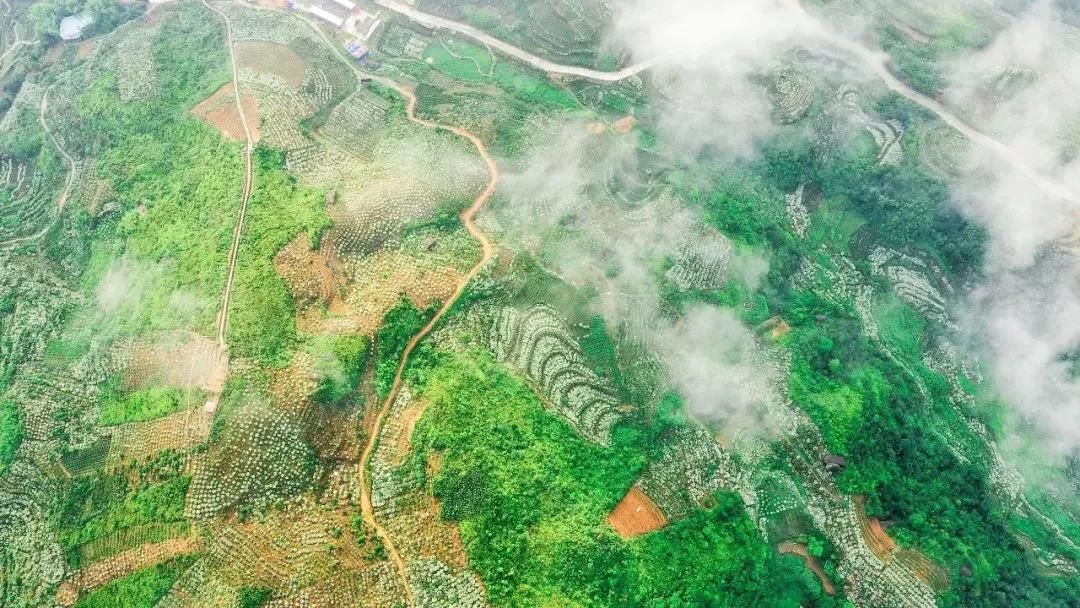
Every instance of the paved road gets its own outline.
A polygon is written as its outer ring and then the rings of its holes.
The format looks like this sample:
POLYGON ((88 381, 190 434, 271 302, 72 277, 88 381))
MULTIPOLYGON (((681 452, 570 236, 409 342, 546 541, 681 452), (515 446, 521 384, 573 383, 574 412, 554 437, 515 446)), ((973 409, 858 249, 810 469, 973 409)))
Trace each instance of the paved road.
POLYGON ((639 73, 648 68, 649 64, 644 62, 635 64, 617 71, 611 72, 560 64, 539 57, 492 36, 472 26, 427 13, 397 0, 373 0, 373 2, 389 10, 401 14, 418 23, 430 28, 450 30, 474 39, 509 56, 543 71, 569 75, 604 82, 617 82, 639 73))
MULTIPOLYGON (((970 125, 939 102, 916 91, 893 75, 887 65, 887 57, 884 53, 872 50, 858 43, 838 36, 812 15, 804 10, 798 0, 786 0, 792 8, 815 27, 815 37, 828 46, 858 61, 883 81, 888 88, 936 115, 942 120, 963 134, 978 146, 985 149, 1015 169, 1047 194, 1080 205, 1080 196, 1061 183, 1047 177, 1028 164, 1020 154, 1002 142, 970 125)), ((398 0, 373 0, 376 4, 428 27, 453 31, 471 38, 529 65, 547 72, 576 76, 602 82, 617 82, 650 68, 650 63, 637 63, 617 71, 609 72, 554 63, 527 52, 471 26, 424 12, 398 0)))
POLYGON ((969 124, 938 101, 915 90, 895 76, 887 66, 888 56, 883 52, 872 50, 856 42, 837 36, 829 31, 823 24, 817 23, 818 28, 817 37, 825 44, 857 60, 883 81, 888 88, 939 117, 943 121, 961 133, 976 145, 988 151, 1015 169, 1047 194, 1080 205, 1080 196, 1061 183, 1042 174, 1028 163, 1020 154, 1002 142, 969 124))

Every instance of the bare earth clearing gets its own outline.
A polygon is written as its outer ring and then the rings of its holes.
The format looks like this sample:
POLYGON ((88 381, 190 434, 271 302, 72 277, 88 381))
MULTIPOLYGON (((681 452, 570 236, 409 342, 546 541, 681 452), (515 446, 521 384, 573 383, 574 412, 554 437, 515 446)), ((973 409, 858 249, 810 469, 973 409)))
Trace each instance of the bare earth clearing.
MULTIPOLYGON (((232 83, 228 83, 192 109, 192 113, 198 118, 207 122, 213 126, 226 137, 233 140, 241 141, 245 140, 245 130, 238 112, 234 98, 234 87, 232 83)), ((240 103, 244 109, 244 115, 248 122, 247 127, 255 141, 260 140, 259 119, 260 115, 258 105, 254 95, 241 95, 240 103)))
POLYGON ((626 495, 608 516, 608 521, 619 535, 624 538, 632 538, 664 527, 668 522, 667 518, 653 500, 649 497, 638 487, 632 487, 626 495))

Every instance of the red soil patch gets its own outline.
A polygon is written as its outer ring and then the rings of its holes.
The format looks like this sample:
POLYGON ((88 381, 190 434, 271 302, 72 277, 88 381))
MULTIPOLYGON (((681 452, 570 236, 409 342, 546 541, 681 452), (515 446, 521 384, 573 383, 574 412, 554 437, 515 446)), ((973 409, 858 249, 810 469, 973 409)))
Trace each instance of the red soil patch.
POLYGON ((632 538, 661 528, 666 525, 668 520, 653 500, 637 487, 633 487, 618 504, 608 517, 608 521, 619 535, 624 538, 632 538))
POLYGON ((97 40, 87 40, 77 44, 76 58, 81 60, 90 56, 96 48, 97 44, 97 40))
POLYGON ((888 534, 881 522, 875 518, 869 518, 866 514, 864 497, 855 497, 855 503, 856 511, 863 536, 870 549, 881 559, 886 562, 895 560, 911 569, 918 578, 932 587, 940 591, 946 589, 949 583, 948 575, 946 571, 923 554, 915 550, 906 548, 900 549, 897 544, 888 534))
POLYGON ((834 585, 820 563, 814 556, 810 555, 806 546, 801 544, 787 542, 783 542, 778 547, 781 554, 794 554, 802 558, 808 569, 815 573, 819 579, 825 592, 830 595, 835 595, 836 590, 834 585))
POLYGON ((759 326, 760 330, 765 330, 769 332, 772 339, 776 340, 788 334, 792 329, 786 321, 780 317, 776 316, 769 319, 764 322, 759 326))
MULTIPOLYGON (((225 85, 209 97, 201 102, 192 109, 192 113, 198 118, 207 122, 213 126, 229 139, 240 141, 246 140, 243 126, 235 102, 233 83, 225 85)), ((259 128, 260 111, 255 97, 248 95, 241 95, 240 100, 253 140, 258 141, 261 135, 259 128)))
POLYGON ((864 497, 855 497, 854 502, 862 535, 870 549, 883 561, 891 560, 897 548, 896 542, 888 535, 880 521, 875 518, 869 518, 866 513, 864 497))

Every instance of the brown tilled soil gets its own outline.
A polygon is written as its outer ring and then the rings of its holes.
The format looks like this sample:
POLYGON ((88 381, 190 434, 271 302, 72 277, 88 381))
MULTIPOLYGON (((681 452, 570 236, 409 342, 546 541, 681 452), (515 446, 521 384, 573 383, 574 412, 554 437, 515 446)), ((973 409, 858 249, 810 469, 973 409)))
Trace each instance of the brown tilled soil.
POLYGON ((655 502, 650 498, 638 487, 633 487, 608 516, 608 521, 619 535, 624 538, 632 538, 661 528, 667 524, 667 519, 655 502))
POLYGON ((161 385, 189 389, 201 389, 211 392, 220 391, 224 383, 228 363, 226 358, 212 339, 195 334, 162 334, 136 344, 129 364, 123 374, 125 389, 134 390, 154 385, 161 385))
POLYGON ((895 540, 890 537, 881 522, 877 519, 868 517, 865 510, 865 498, 856 496, 855 501, 856 511, 863 536, 871 550, 884 561, 895 560, 908 566, 921 580, 937 590, 943 590, 949 585, 949 579, 946 571, 923 554, 913 549, 899 548, 895 540))
MULTIPOLYGON (((247 139, 235 104, 233 83, 228 83, 193 108, 192 113, 198 118, 207 122, 213 126, 226 137, 233 140, 242 141, 247 139)), ((243 94, 240 99, 253 141, 258 141, 261 135, 259 127, 260 121, 260 112, 255 96, 243 94)))
POLYGON ((825 592, 830 595, 834 595, 836 591, 835 586, 828 576, 821 565, 814 556, 810 555, 805 545, 789 542, 782 542, 778 547, 780 553, 785 554, 791 553, 797 555, 802 558, 808 569, 815 573, 821 582, 825 592))
POLYGON ((340 298, 339 289, 344 280, 336 264, 326 255, 328 248, 314 252, 310 247, 310 237, 306 234, 302 234, 280 251, 274 261, 277 272, 287 283, 292 293, 296 308, 302 310, 317 304, 324 304, 328 311, 335 314, 348 314, 348 308, 340 298))
POLYGON ((865 506, 865 499, 861 497, 855 497, 854 502, 862 534, 869 548, 882 560, 891 560, 894 552, 897 548, 897 544, 887 533, 879 520, 867 517, 865 506))
POLYGON ((274 75, 279 77, 290 85, 296 87, 303 86, 307 78, 309 64, 294 53, 290 48, 276 43, 260 41, 244 41, 236 44, 236 56, 239 67, 274 75))
POLYGON ((896 555, 896 560, 906 565, 915 573, 918 578, 939 592, 945 590, 949 584, 949 577, 947 572, 941 567, 924 555, 917 551, 909 549, 900 549, 896 555))
POLYGON ((76 58, 81 60, 90 56, 96 48, 97 44, 97 40, 88 40, 81 42, 77 45, 76 58))
POLYGON ((107 463, 109 468, 122 466, 133 459, 143 461, 165 450, 183 450, 205 442, 209 436, 212 416, 202 408, 188 408, 154 420, 126 424, 114 428, 107 463))
POLYGON ((397 440, 395 451, 400 458, 404 458, 408 454, 411 449, 411 438, 416 425, 419 420, 422 416, 428 404, 424 399, 420 398, 413 401, 402 414, 402 431, 397 440))
POLYGON ((71 606, 77 601, 80 594, 128 575, 138 570, 160 564, 180 555, 196 552, 202 545, 197 537, 186 537, 140 546, 95 563, 72 574, 62 585, 57 594, 58 601, 64 606, 71 606))
POLYGON ((629 115, 614 122, 612 125, 615 131, 621 134, 626 134, 631 132, 637 123, 637 119, 633 115, 629 115))
POLYGON ((783 318, 779 318, 776 324, 772 328, 770 332, 771 336, 774 340, 782 337, 790 332, 792 328, 783 318))

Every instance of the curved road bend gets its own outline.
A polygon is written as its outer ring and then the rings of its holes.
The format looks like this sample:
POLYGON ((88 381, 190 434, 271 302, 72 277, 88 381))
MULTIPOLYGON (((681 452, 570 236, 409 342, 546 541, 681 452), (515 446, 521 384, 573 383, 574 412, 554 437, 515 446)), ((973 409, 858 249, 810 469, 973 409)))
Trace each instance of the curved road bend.
MULTIPOLYGON (((408 120, 426 128, 442 130, 467 139, 477 150, 489 171, 489 179, 485 188, 460 215, 464 227, 482 246, 482 258, 462 277, 453 293, 424 327, 410 339, 402 353, 390 390, 378 410, 359 462, 359 471, 361 516, 366 526, 375 531, 397 571, 406 596, 407 606, 415 606, 415 599, 408 581, 407 568, 389 532, 375 518, 367 474, 367 466, 377 444, 385 418, 403 386, 403 375, 409 358, 414 349, 433 329, 459 299, 469 284, 494 255, 494 245, 475 223, 475 216, 492 197, 500 180, 500 173, 496 162, 480 139, 466 129, 427 121, 416 116, 417 97, 413 92, 393 80, 364 72, 315 24, 296 14, 298 19, 312 29, 358 77, 370 78, 395 90, 406 99, 406 115, 408 120)), ((255 5, 244 4, 250 8, 267 11, 273 10, 255 5)))
MULTIPOLYGON (((804 10, 798 0, 784 0, 794 9, 815 25, 817 39, 860 61, 891 90, 929 111, 974 142, 1008 163, 1048 194, 1080 205, 1080 196, 1062 184, 1047 177, 1029 165, 1021 155, 1002 142, 970 125, 939 102, 916 91, 900 80, 888 69, 884 53, 874 51, 858 43, 833 34, 815 17, 804 10)), ((650 67, 649 63, 638 63, 614 72, 608 72, 554 63, 527 52, 471 26, 424 12, 398 0, 371 0, 376 4, 428 27, 453 31, 486 44, 516 59, 547 72, 576 76, 603 82, 616 82, 637 74, 650 67)))
POLYGON ((610 72, 560 64, 536 56, 486 33, 472 26, 427 13, 397 0, 371 0, 376 4, 406 17, 428 28, 451 30, 483 43, 509 56, 543 71, 569 75, 602 82, 617 82, 639 73, 648 68, 649 64, 644 62, 635 64, 614 72, 610 72))

